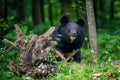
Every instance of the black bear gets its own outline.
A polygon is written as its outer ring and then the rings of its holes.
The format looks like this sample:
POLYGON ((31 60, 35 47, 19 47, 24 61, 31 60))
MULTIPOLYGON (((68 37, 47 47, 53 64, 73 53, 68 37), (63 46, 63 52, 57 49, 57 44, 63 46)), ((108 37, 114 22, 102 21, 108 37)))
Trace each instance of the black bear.
MULTIPOLYGON (((81 54, 80 49, 83 43, 85 37, 85 33, 84 32, 83 27, 85 24, 84 20, 82 19, 78 19, 77 22, 73 22, 69 21, 68 17, 67 16, 63 16, 62 18, 61 16, 60 23, 61 23, 59 27, 53 32, 52 37, 54 41, 57 41, 56 49, 59 50, 60 50, 60 51, 65 58, 68 59, 68 62, 72 57, 74 62, 75 61, 79 63, 81 60, 81 54)), ((61 60, 60 56, 59 58, 58 56, 57 60, 61 60)))

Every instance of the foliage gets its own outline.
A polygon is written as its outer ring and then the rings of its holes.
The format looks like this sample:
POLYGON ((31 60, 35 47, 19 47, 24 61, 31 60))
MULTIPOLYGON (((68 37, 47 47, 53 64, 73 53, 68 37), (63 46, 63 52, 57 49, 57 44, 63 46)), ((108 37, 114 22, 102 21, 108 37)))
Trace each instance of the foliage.
POLYGON ((0 66, 1 64, 0 69, 0 80, 9 80, 7 79, 12 80, 20 80, 20 77, 15 74, 14 73, 13 71, 8 68, 8 65, 11 60, 12 60, 16 61, 18 56, 19 56, 18 53, 18 51, 17 50, 13 50, 9 52, 7 50, 4 46, 3 48, 0 48, 0 66))
MULTIPOLYGON (((94 3, 95 13, 97 25, 98 38, 99 56, 99 60, 97 64, 96 65, 92 64, 93 59, 92 52, 90 49, 85 49, 83 48, 81 49, 83 58, 81 64, 73 63, 75 62, 66 63, 65 61, 57 62, 57 67, 61 70, 55 75, 50 74, 49 77, 50 80, 119 80, 120 78, 120 73, 111 63, 115 60, 119 60, 120 58, 120 36, 119 38, 120 30, 120 7, 120 1, 118 0, 95 0, 94 3), (97 74, 101 75, 97 77, 93 76, 93 74, 97 74), (115 5, 111 5, 111 1, 113 1, 115 5), (103 5, 100 4, 105 4, 103 5)), ((13 5, 16 5, 19 1, 16 3, 13 2, 18 0, 1 0, 0 9, 1 10, 2 10, 2 15, 0 17, 0 80, 22 80, 20 79, 27 80, 33 80, 33 79, 29 77, 16 75, 12 70, 8 68, 8 65, 10 61, 14 61, 14 62, 18 60, 19 52, 19 51, 15 49, 11 46, 8 44, 3 42, 2 39, 5 38, 10 39, 8 40, 14 41, 16 38, 15 32, 16 33, 14 28, 13 25, 17 23, 30 40, 34 33, 35 34, 41 34, 50 28, 50 21, 49 17, 52 16, 52 21, 55 26, 59 25, 59 19, 62 15, 62 8, 60 0, 51 0, 51 4, 46 0, 44 2, 44 14, 45 22, 39 24, 35 26, 33 25, 32 16, 32 4, 31 6, 33 0, 24 0, 24 13, 21 13, 25 15, 25 19, 18 22, 17 18, 16 20, 17 14, 17 10, 20 10, 13 5), (53 6, 52 7, 52 15, 49 15, 49 5, 53 6), (6 7, 5 2, 7 2, 7 6, 6 7)), ((75 0, 71 0, 72 4, 71 3, 72 15, 71 20, 75 20, 78 18, 76 10, 77 5, 75 0)), ((81 7, 80 5, 79 10, 84 9, 86 9, 81 7)), ((42 80, 47 80, 43 76, 42 80)), ((0 10, 0 15, 1 13, 1 12, 0 10)), ((39 79, 34 79, 37 80, 39 79)))
POLYGON ((10 27, 13 25, 14 21, 14 16, 8 16, 7 18, 9 22, 6 23, 2 17, 0 20, 0 22, 4 22, 1 24, 0 25, 3 30, 12 29, 10 27))
POLYGON ((71 63, 67 63, 63 61, 63 62, 58 63, 58 67, 60 68, 60 72, 55 75, 57 76, 51 76, 51 79, 54 80, 94 80, 92 79, 99 80, 103 80, 103 79, 105 80, 120 79, 120 77, 119 73, 110 63, 106 64, 99 64, 95 65, 91 64, 77 64, 73 62, 71 63), (100 76, 93 76, 93 74, 100 74, 100 76))
POLYGON ((98 39, 99 45, 99 50, 100 60, 104 62, 106 61, 110 61, 117 60, 120 58, 120 42, 119 44, 120 39, 119 35, 120 33, 120 29, 118 28, 114 29, 114 27, 112 31, 108 29, 109 30, 103 30, 99 29, 98 39))
POLYGON ((37 25, 33 27, 35 28, 31 29, 34 33, 34 34, 38 34, 39 35, 43 33, 49 29, 49 26, 43 23, 39 24, 41 25, 37 25))
MULTIPOLYGON (((22 31, 27 35, 28 35, 29 38, 29 34, 30 35, 34 33, 30 31, 30 27, 33 26, 27 22, 22 22, 17 24, 20 26, 21 26, 22 31)), ((11 40, 15 40, 16 38, 16 33, 15 29, 10 30, 11 26, 9 26, 9 31, 7 32, 10 32, 3 37, 11 40)), ((12 24, 12 28, 13 26, 15 24, 12 24)))
MULTIPOLYGON (((60 70, 56 75, 49 75, 49 79, 56 80, 74 80, 72 79, 81 80, 79 79, 86 80, 96 79, 100 80, 103 79, 105 80, 110 79, 108 80, 115 79, 120 79, 120 77, 119 73, 116 68, 111 65, 111 63, 114 59, 115 60, 119 59, 120 56, 119 51, 120 53, 119 44, 120 46, 119 39, 120 41, 119 35, 120 31, 119 28, 114 29, 114 31, 108 30, 105 31, 101 29, 98 30, 99 34, 98 33, 99 50, 99 56, 100 56, 99 60, 100 60, 96 65, 92 64, 92 53, 90 49, 85 49, 83 48, 81 49, 82 53, 83 56, 87 56, 87 59, 83 59, 81 63, 82 64, 78 64, 74 62, 68 63, 67 63, 64 61, 58 62, 57 65, 60 70), (96 77, 97 76, 93 76, 93 74, 100 74, 100 76, 96 77)), ((8 79, 14 80, 18 79, 17 80, 21 79, 21 78, 9 69, 7 67, 8 63, 12 60, 17 60, 18 54, 19 54, 17 50, 13 50, 8 53, 5 47, 0 49, 0 55, 1 53, 0 59, 1 63, 0 64, 3 66, 0 66, 1 71, 0 72, 1 73, 0 76, 1 76, 0 79, 4 80, 10 78, 8 79)), ((27 77, 23 76, 22 79, 27 80, 27 79, 32 80, 30 77, 27 77)), ((45 80, 44 76, 42 79, 43 80, 45 80)))

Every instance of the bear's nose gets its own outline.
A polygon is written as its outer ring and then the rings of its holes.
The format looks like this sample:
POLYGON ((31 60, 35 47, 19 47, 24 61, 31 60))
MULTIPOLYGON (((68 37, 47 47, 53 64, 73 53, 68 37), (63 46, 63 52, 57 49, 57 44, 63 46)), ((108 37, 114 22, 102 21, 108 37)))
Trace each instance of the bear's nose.
POLYGON ((73 35, 76 35, 76 32, 73 32, 73 35))
POLYGON ((73 36, 75 37, 77 34, 76 32, 73 32, 72 35, 73 36))
POLYGON ((75 30, 70 30, 69 35, 70 33, 70 36, 76 37, 77 33, 75 30))

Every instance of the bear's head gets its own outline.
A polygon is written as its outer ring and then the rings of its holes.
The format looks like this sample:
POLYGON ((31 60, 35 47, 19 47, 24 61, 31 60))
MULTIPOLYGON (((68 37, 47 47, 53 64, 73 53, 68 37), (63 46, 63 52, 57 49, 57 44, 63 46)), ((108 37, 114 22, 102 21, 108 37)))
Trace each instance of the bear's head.
POLYGON ((61 24, 59 28, 59 32, 62 36, 62 40, 68 43, 71 43, 79 41, 84 31, 83 30, 83 26, 85 25, 85 21, 82 19, 78 19, 77 22, 73 22, 69 21, 68 17, 67 16, 63 16, 62 18, 61 16, 60 22, 61 24))

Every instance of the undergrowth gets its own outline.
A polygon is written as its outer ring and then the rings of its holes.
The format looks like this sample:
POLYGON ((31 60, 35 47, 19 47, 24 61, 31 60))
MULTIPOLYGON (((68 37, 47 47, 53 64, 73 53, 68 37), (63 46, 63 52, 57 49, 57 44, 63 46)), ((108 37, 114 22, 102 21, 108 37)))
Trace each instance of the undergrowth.
MULTIPOLYGON (((99 29, 98 32, 98 37, 99 57, 98 61, 99 60, 97 64, 93 64, 92 61, 93 61, 92 54, 92 53, 90 49, 86 49, 82 48, 81 51, 82 51, 82 55, 85 56, 87 55, 87 58, 82 59, 81 63, 79 64, 72 62, 68 63, 64 61, 58 62, 57 63, 57 67, 59 68, 59 72, 54 75, 50 74, 48 78, 48 80, 119 80, 120 78, 120 73, 112 64, 112 63, 114 60, 118 60, 120 57, 120 42, 119 44, 120 39, 119 35, 120 33, 120 29, 118 28, 117 28, 113 30, 115 31, 99 29), (97 75, 99 76, 96 76, 97 75)), ((8 68, 8 63, 11 61, 18 61, 19 51, 13 48, 8 52, 8 47, 10 47, 11 46, 7 44, 2 42, 0 50, 0 80, 33 80, 32 78, 23 76, 16 75, 12 70, 8 68)), ((5 38, 10 38, 14 40, 15 38, 16 37, 12 34, 15 34, 15 31, 11 31, 10 33, 5 36, 5 38)), ((29 36, 28 34, 28 38, 32 38, 31 37, 33 33, 32 32, 29 36)), ((25 32, 27 32, 27 27, 26 26, 24 30, 26 30, 25 32)), ((43 77, 42 80, 46 80, 47 79, 43 77)), ((39 79, 34 79, 37 80, 39 79)))

